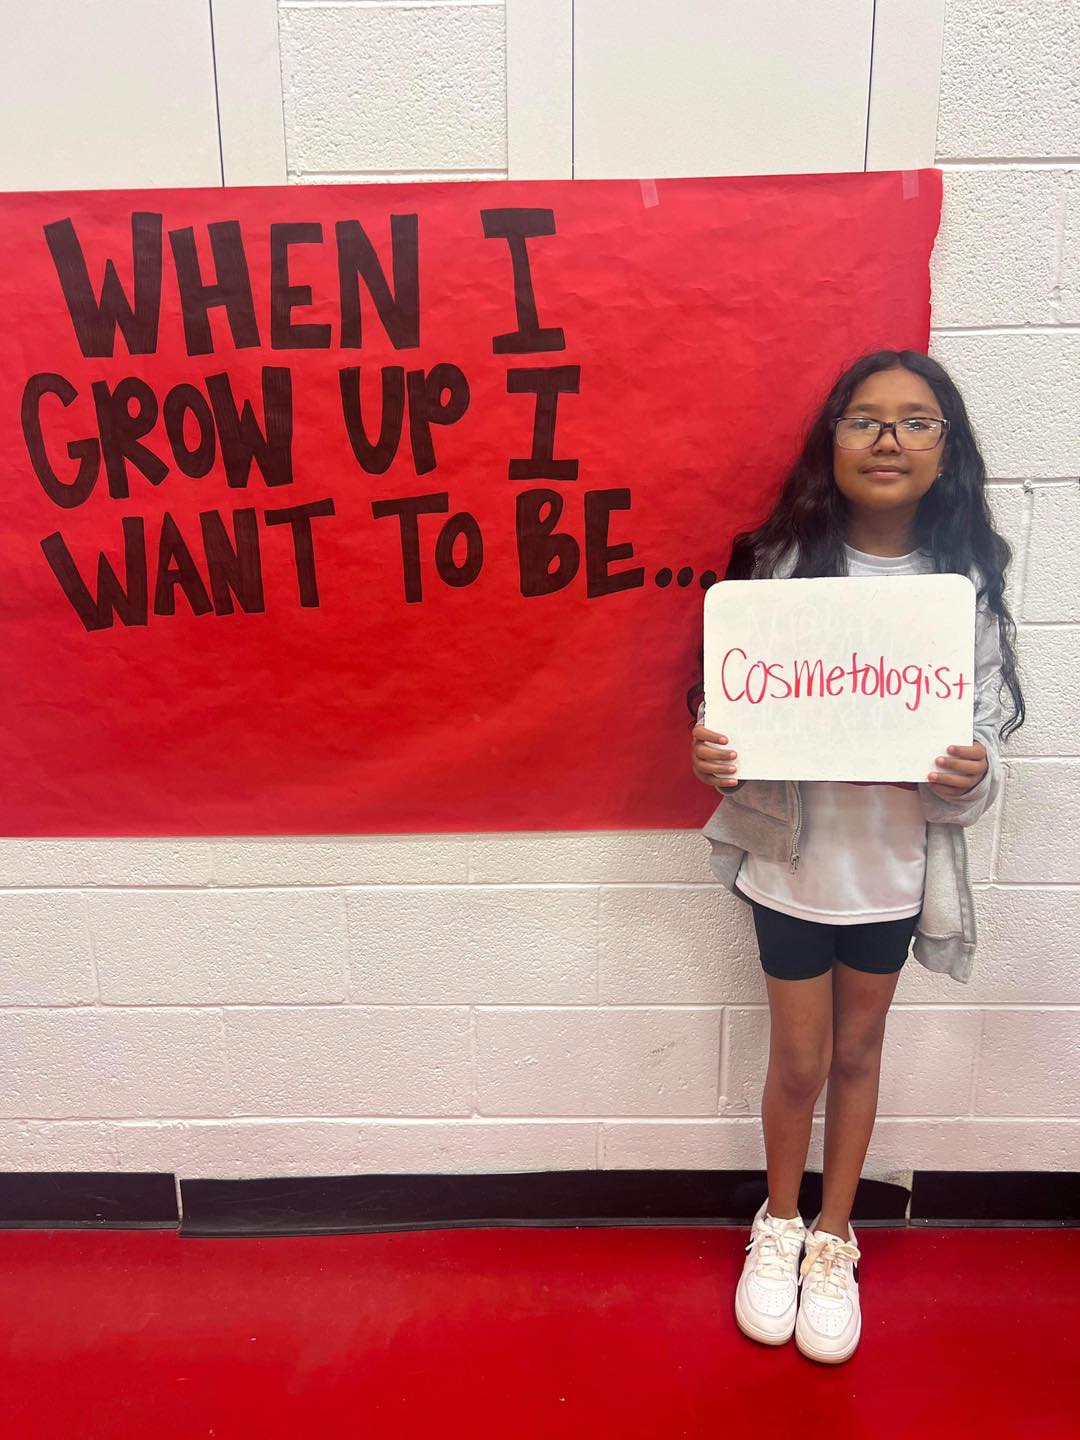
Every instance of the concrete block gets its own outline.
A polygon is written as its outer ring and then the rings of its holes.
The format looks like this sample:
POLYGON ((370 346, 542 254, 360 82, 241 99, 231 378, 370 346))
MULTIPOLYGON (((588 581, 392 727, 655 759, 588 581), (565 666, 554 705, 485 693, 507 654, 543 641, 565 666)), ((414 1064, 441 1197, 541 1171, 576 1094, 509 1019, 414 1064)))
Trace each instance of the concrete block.
POLYGON ((998 0, 953 0, 946 6, 937 137, 937 158, 1074 155, 1080 152, 1080 89, 1075 82, 1075 58, 1080 48, 1080 13, 1073 7, 1060 7, 1051 0, 1031 0, 1023 7, 998 0))
POLYGON ((966 1117, 931 1119, 882 1119, 876 1123, 864 1165, 864 1173, 886 1170, 902 1162, 914 1169, 992 1171, 1029 1170, 1050 1172, 1075 1169, 1080 1155, 1080 1121, 1004 1121, 966 1117))
MULTIPOLYGON (((1080 622, 1080 483, 1036 486, 1033 497, 1033 511, 1025 579, 1022 620, 1034 622, 1080 622)), ((1074 455, 1074 469, 1080 461, 1080 455, 1074 455)))
POLYGON ((87 896, 102 1001, 111 1004, 163 1005, 262 1002, 336 1002, 345 1000, 346 920, 343 894, 336 891, 205 891, 193 892, 167 891, 112 891, 87 896))
POLYGON ((1031 495, 1025 492, 1022 483, 987 486, 987 497, 994 528, 1009 544, 1012 554, 1005 575, 1004 601, 1015 621, 1021 619, 1021 583, 1025 562, 1029 520, 1033 502, 1031 495))
POLYGON ((186 1178, 225 1178, 365 1174, 423 1174, 507 1173, 534 1170, 595 1168, 597 1126, 587 1121, 525 1122, 454 1119, 427 1122, 392 1119, 366 1121, 347 1119, 192 1121, 117 1125, 116 1140, 123 1169, 172 1169, 186 1178))
POLYGON ((929 971, 909 958, 897 990, 897 1000, 907 1004, 941 1003, 946 1005, 1069 1004, 1077 1000, 1076 958, 1080 951, 1080 892, 1065 888, 1040 888, 1029 885, 1005 887, 996 885, 979 888, 976 894, 977 950, 971 979, 965 986, 929 971))
POLYGON ((711 851, 707 839, 696 829, 632 831, 522 832, 518 834, 478 835, 470 841, 470 879, 477 883, 518 884, 602 884, 715 883, 708 864, 711 851))
POLYGON ((172 1008, 161 1010, 0 1010, 0 1046, 7 1082, 0 1092, 0 1116, 27 1119, 94 1119, 214 1115, 227 1113, 227 1089, 220 1011, 172 1008))
POLYGON ((71 887, 89 884, 91 869, 86 842, 72 839, 44 840, 7 837, 0 839, 0 887, 71 887))
MULTIPOLYGON (((981 1018, 980 1011, 953 1009, 937 1012, 927 1009, 906 1009, 894 1002, 888 1017, 883 1051, 878 1114, 883 1115, 932 1115, 966 1113, 981 1018)), ((768 1066, 770 1026, 768 1009, 760 1007, 731 1007, 726 1011, 725 1064, 722 1076, 721 1114, 760 1115, 762 1095, 768 1066)), ((815 1103, 815 1113, 823 1113, 827 1099, 827 1083, 815 1103)), ((905 966, 919 963, 909 959, 905 966)))
POLYGON ((1068 628, 1052 628, 1028 625, 1019 630, 1017 640, 1019 679, 1024 692, 1027 713, 1024 724, 1010 739, 1008 750, 1010 756, 1070 757, 1080 755, 1080 628, 1079 624, 1068 628))
POLYGON ((121 1168, 112 1127, 107 1124, 88 1122, 41 1122, 0 1119, 0 1170, 16 1172, 55 1171, 63 1172, 96 1171, 111 1172, 121 1168))
POLYGON ((592 888, 470 888, 353 890, 347 894, 353 1002, 388 1004, 592 1003, 596 996, 597 894, 592 888))
POLYGON ((448 183, 462 183, 505 179, 509 177, 505 166, 496 169, 476 170, 445 170, 346 172, 333 172, 332 176, 324 172, 293 173, 288 176, 288 184, 299 186, 318 186, 333 183, 353 185, 414 184, 429 182, 448 183))
POLYGON ((116 1124, 114 1138, 122 1169, 127 1171, 154 1170, 172 1171, 184 1179, 209 1178, 267 1178, 295 1175, 341 1175, 355 1172, 357 1122, 350 1120, 151 1120, 116 1124))
POLYGON ((540 1114, 548 1116, 685 1115, 716 1113, 719 1012, 714 1010, 557 1009, 483 1010, 476 1015, 478 1112, 487 1116, 540 1114))
POLYGON ((467 1115, 471 1114, 469 1012, 465 1008, 343 1007, 236 1008, 225 1011, 225 1032, 231 1087, 230 1114, 259 1117, 371 1117, 467 1115))
POLYGON ((1016 1009, 998 1008, 985 1011, 974 1106, 975 1114, 1020 1117, 1028 1115, 1080 1117, 1080 1011, 1074 1008, 1054 1009, 1016 1009))
POLYGON ((506 166, 505 30, 503 5, 443 4, 426 6, 330 5, 315 7, 280 6, 279 24, 287 155, 290 173, 480 169, 500 169, 506 166))
MULTIPOLYGON (((607 1004, 709 1004, 761 1001, 766 993, 749 907, 719 885, 654 887, 636 886, 603 887, 600 892, 599 952, 600 956, 600 999, 607 1004)), ((699 836, 700 843, 708 850, 708 842, 699 836)))
POLYGON ((179 886, 202 887, 211 881, 211 847, 209 842, 201 840, 116 839, 75 842, 86 846, 89 865, 89 881, 90 885, 140 887, 145 886, 179 886))
POLYGON ((203 841, 134 839, 103 840, 84 838, 54 839, 0 838, 0 886, 55 887, 103 885, 130 886, 200 886, 210 881, 210 845, 203 841))
POLYGON ((76 1005, 91 1003, 97 997, 83 897, 73 892, 29 891, 0 893, 0 1005, 76 1005))
MULTIPOLYGON (((1061 1171, 1075 1169, 1080 1158, 1080 1119, 1010 1121, 972 1117, 908 1119, 878 1116, 861 1173, 866 1178, 909 1184, 912 1169, 1061 1171)), ((766 1161, 760 1117, 747 1119, 656 1121, 607 1121, 602 1125, 603 1169, 681 1168, 686 1169, 763 1169, 766 1161)), ((806 1164, 807 1171, 822 1174, 824 1154, 824 1116, 813 1119, 806 1164)), ((803 1214, 807 1224, 815 1217, 803 1214)))
POLYGON ((640 1120, 609 1120, 601 1125, 601 1168, 609 1170, 628 1169, 765 1169, 765 1155, 762 1129, 759 1119, 721 1118, 658 1121, 640 1120))
POLYGON ((965 837, 968 849, 969 876, 974 884, 989 881, 991 877, 994 828, 1001 809, 1000 793, 995 802, 974 825, 965 828, 965 837))
POLYGON ((1080 168, 1066 172, 1066 198, 1061 263, 1058 277, 1058 302, 1057 323, 1075 324, 1080 321, 1080 168))
POLYGON ((1075 476, 1080 465, 1076 416, 1080 408, 1080 333, 1063 330, 1061 334, 1012 332, 968 335, 932 332, 930 354, 948 370, 963 395, 990 477, 1003 479, 1075 476))
POLYGON ((894 1005, 888 1014, 880 1083, 879 1114, 895 1116, 963 1115, 969 1112, 970 1088, 982 1017, 978 1009, 909 1009, 894 1005))
POLYGON ((465 883, 468 878, 469 837, 360 836, 325 839, 285 837, 270 840, 234 839, 215 842, 213 860, 215 882, 224 886, 331 886, 465 883))
POLYGON ((1055 322, 1059 229, 1065 194, 1065 171, 1044 169, 1012 170, 979 168, 944 171, 942 220, 931 262, 933 324, 937 326, 1000 326, 1010 324, 1049 324, 1055 322))
POLYGON ((1016 761, 1008 762, 996 878, 1003 882, 1080 884, 1080 850, 1076 843, 1077 828, 1075 819, 1080 801, 1080 761, 1016 761))

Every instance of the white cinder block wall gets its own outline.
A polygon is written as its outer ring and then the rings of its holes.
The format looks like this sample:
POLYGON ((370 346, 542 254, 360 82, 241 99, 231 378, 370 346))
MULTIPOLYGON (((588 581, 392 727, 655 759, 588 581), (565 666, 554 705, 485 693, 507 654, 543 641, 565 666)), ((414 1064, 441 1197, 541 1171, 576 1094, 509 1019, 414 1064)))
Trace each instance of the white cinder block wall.
MULTIPOLYGON (((168 1169, 190 1177, 393 1171, 504 1171, 590 1167, 760 1167, 764 1160, 758 1111, 767 1052, 768 1006, 745 907, 711 881, 705 840, 695 831, 323 839, 0 842, 0 1169, 168 1169)), ((950 0, 947 11, 937 150, 946 175, 943 232, 934 258, 934 354, 953 370, 967 396, 992 471, 994 511, 1017 556, 1008 594, 1018 621, 1031 719, 1009 748, 1004 802, 971 833, 982 932, 975 979, 967 988, 908 963, 889 1019, 878 1122, 865 1173, 883 1176, 910 1168, 1075 1168, 1080 1162, 1080 725, 1080 95, 1075 84, 1080 12, 1045 1, 950 0)), ((504 6, 495 3, 311 4, 280 0, 280 44, 289 176, 294 183, 417 177, 497 178, 506 174, 504 6)), ((808 1164, 820 1169, 823 1138, 818 1114, 808 1164)))

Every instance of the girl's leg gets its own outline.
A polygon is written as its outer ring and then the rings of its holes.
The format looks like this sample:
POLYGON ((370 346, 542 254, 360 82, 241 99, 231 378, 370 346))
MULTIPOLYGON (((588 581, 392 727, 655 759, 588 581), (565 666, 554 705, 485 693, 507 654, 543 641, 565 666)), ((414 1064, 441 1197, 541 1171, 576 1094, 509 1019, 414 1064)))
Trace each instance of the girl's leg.
POLYGON ((817 1228, 846 1237, 854 1197, 876 1118, 882 1048, 887 1014, 901 971, 884 974, 868 973, 838 962, 833 971, 833 1046, 826 1101, 823 1179, 823 1205, 817 1228))
POLYGON ((769 1063, 762 1104, 762 1112, 769 1190, 768 1214, 789 1219, 797 1214, 799 1190, 805 1166, 813 1118, 813 1108, 830 1068, 833 1016, 832 971, 807 979, 779 979, 765 973, 771 1014, 769 1063))

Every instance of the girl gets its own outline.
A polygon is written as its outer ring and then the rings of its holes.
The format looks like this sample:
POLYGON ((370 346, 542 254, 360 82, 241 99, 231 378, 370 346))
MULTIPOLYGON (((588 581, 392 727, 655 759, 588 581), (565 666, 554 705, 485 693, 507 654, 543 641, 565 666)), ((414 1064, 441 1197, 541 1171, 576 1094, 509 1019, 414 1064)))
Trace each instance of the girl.
POLYGON ((839 377, 815 419, 771 513, 756 529, 736 536, 724 579, 954 572, 969 575, 977 587, 974 736, 961 735, 943 756, 929 757, 926 783, 908 784, 738 780, 738 736, 728 736, 720 713, 705 728, 701 681, 690 690, 693 773, 723 796, 704 831, 713 847, 712 871, 751 907, 770 1008, 770 1054, 762 1106, 769 1192, 755 1216, 735 1300, 737 1323, 748 1336, 771 1345, 794 1337, 801 1352, 819 1361, 843 1362, 855 1351, 861 1334, 857 1240, 848 1220, 876 1114, 881 1053, 887 1012, 914 935, 914 955, 927 967, 966 982, 974 955, 975 925, 964 832, 992 803, 999 786, 998 746, 1024 719, 1024 701, 1016 673, 1015 626, 1001 595, 1012 551, 993 526, 985 495, 985 470, 960 393, 940 364, 918 352, 885 350, 862 357, 839 377), (816 1099, 827 1077, 822 1207, 809 1232, 797 1208, 816 1099), (1012 712, 1002 724, 1001 691, 1008 690, 1012 712))

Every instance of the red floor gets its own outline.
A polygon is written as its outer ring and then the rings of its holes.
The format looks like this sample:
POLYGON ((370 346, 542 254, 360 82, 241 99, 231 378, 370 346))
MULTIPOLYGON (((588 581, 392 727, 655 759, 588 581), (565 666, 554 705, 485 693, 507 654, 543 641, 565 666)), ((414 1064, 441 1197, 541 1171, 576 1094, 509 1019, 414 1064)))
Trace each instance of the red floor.
POLYGON ((413 1440, 554 1440, 554 1436, 646 1440, 726 1436, 841 1440, 1054 1439, 1080 1436, 1080 1366, 1076 1358, 1080 1305, 1080 1231, 938 1229, 860 1231, 863 1334, 857 1354, 841 1366, 816 1365, 789 1345, 771 1350, 742 1336, 731 1308, 746 1236, 732 1227, 465 1230, 268 1240, 196 1240, 165 1232, 0 1231, 0 1433, 4 1440, 346 1440, 413 1440))

